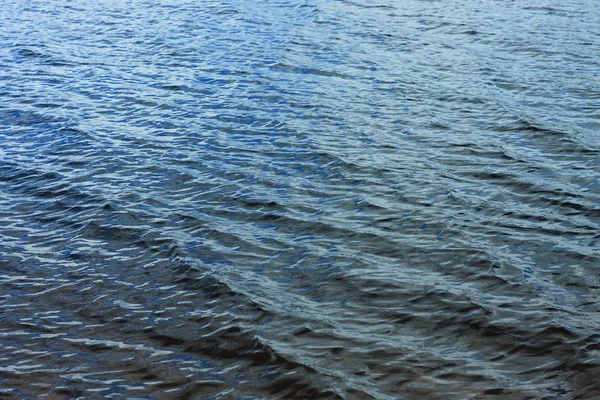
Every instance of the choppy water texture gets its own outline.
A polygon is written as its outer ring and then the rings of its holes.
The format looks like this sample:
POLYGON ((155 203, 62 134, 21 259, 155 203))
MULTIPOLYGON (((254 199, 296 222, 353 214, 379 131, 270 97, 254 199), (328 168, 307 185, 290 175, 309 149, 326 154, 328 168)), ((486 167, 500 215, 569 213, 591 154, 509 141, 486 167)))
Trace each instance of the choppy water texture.
POLYGON ((18 399, 126 398, 147 399, 320 399, 592 399, 600 396, 600 4, 597 0, 433 1, 346 0, 266 1, 10 1, 0 11, 0 396, 18 399))

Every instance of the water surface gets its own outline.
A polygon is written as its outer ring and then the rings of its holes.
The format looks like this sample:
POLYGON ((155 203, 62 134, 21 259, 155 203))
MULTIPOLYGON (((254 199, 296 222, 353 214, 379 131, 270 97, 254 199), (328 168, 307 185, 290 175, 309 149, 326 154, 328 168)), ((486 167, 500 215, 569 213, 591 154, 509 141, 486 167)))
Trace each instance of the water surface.
POLYGON ((133 399, 488 399, 590 399, 600 397, 600 6, 596 0, 434 1, 287 1, 10 1, 0 11, 0 395, 16 399, 128 398, 133 399))

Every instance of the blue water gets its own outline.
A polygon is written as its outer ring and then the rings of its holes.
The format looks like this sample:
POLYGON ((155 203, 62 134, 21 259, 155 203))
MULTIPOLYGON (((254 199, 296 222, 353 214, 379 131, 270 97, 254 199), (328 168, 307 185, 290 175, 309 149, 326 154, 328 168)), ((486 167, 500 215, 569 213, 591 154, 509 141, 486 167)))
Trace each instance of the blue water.
POLYGON ((34 1, 8 0, 0 10, 0 396, 17 399, 287 399, 600 399, 600 4, 597 0, 431 1, 348 0, 262 1, 34 1))

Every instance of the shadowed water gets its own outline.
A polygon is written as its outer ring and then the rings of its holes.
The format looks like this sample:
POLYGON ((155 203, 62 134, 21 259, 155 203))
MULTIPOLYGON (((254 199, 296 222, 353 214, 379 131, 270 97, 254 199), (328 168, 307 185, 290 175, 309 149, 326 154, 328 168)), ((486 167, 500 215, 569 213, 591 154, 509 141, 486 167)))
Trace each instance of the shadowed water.
POLYGON ((434 1, 242 1, 30 1, 8 0, 0 10, 0 397, 19 399, 279 399, 538 399, 600 399, 600 8, 596 0, 434 1))

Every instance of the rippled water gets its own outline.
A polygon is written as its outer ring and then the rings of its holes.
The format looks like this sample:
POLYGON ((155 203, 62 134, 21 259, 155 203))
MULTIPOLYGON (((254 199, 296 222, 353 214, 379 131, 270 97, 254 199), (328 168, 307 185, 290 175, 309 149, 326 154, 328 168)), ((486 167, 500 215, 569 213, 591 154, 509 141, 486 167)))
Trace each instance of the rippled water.
POLYGON ((0 10, 0 394, 8 398, 265 399, 279 398, 412 399, 588 399, 600 398, 600 10, 598 0, 432 1, 347 0, 265 1, 31 1, 8 0, 0 10))

